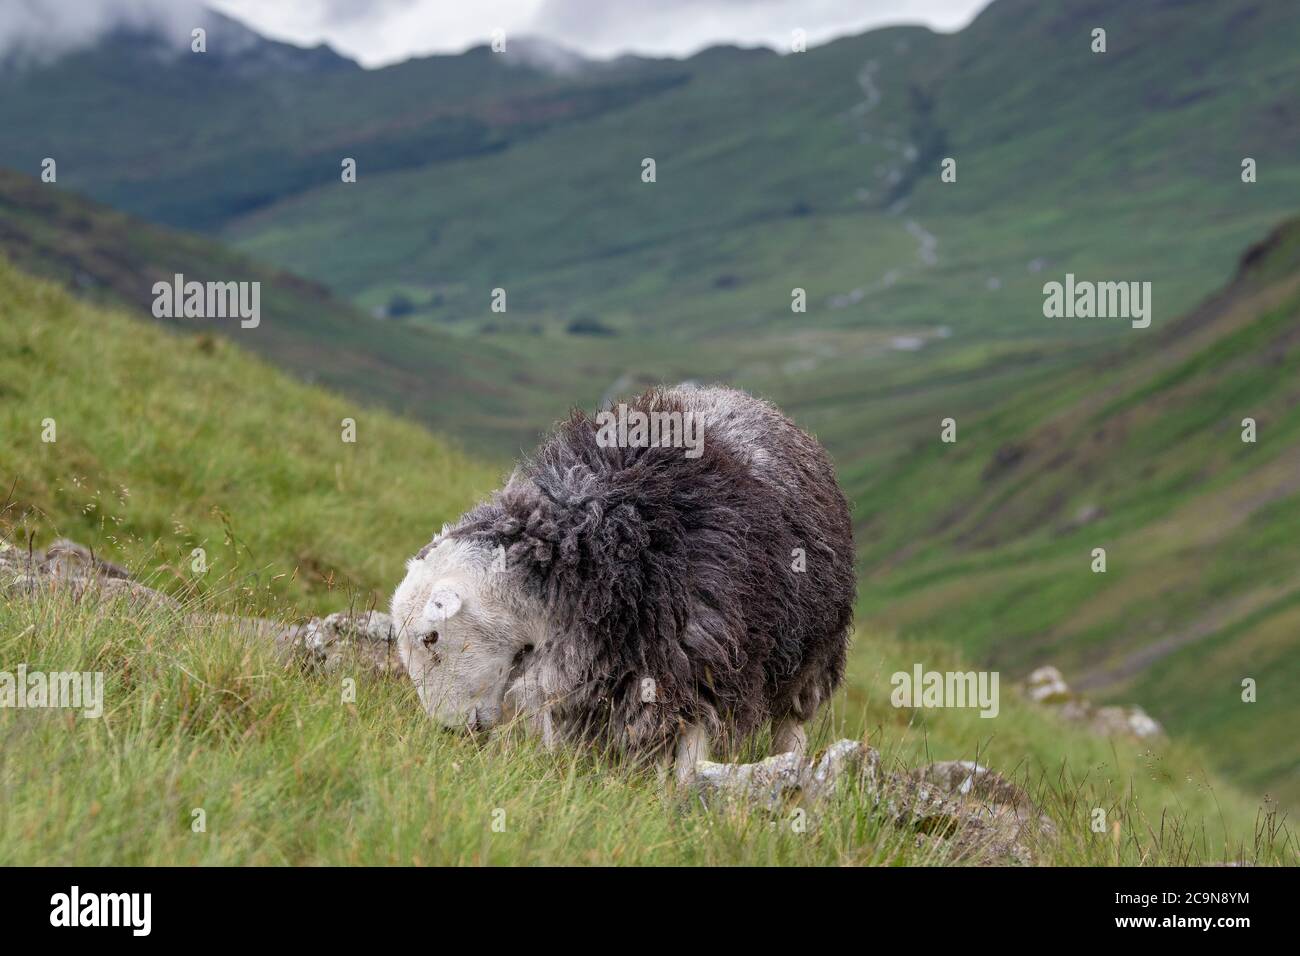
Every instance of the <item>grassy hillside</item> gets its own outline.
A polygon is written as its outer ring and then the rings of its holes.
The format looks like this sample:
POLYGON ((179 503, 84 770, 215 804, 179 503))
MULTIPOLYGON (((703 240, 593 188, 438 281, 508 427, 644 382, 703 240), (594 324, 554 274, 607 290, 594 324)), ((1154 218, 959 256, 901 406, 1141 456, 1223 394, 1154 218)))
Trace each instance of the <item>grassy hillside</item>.
POLYGON ((175 273, 197 281, 256 281, 261 283, 261 325, 246 330, 231 318, 163 320, 181 333, 225 336, 298 376, 370 404, 380 404, 441 430, 458 432, 466 445, 481 449, 486 445, 502 462, 534 444, 540 424, 560 417, 567 409, 549 370, 525 368, 510 354, 486 342, 471 342, 433 330, 375 318, 329 293, 325 286, 259 263, 201 236, 154 226, 25 175, 0 168, 0 252, 27 271, 58 280, 91 302, 127 308, 151 321, 154 282, 172 282, 175 273))
POLYGON ((1141 702, 1176 732, 1203 741, 1220 765, 1246 786, 1300 804, 1300 742, 1290 730, 1300 678, 1300 330, 1300 221, 1293 221, 1247 252, 1234 283, 1147 341, 992 406, 960 414, 957 443, 920 442, 861 499, 866 609, 876 624, 954 641, 978 658, 1019 673, 1047 659, 1059 663, 1083 690, 1141 702), (1240 682, 1249 676, 1260 685, 1258 703, 1242 703, 1240 682), (1092 573, 1092 550, 1106 548, 1107 573, 1092 573), (1241 441, 1246 417, 1257 422, 1257 442, 1241 441))
MULTIPOLYGON (((885 823, 862 792, 849 792, 802 834, 759 813, 712 814, 679 805, 653 777, 576 751, 549 755, 507 733, 482 746, 438 730, 422 715, 407 684, 358 676, 356 702, 342 703, 342 674, 301 674, 226 626, 167 610, 71 601, 56 592, 38 599, 0 598, 0 668, 105 671, 107 707, 102 720, 82 720, 57 711, 0 709, 0 857, 11 863, 151 864, 158 863, 941 863, 936 847, 885 823), (195 833, 193 810, 204 810, 206 830, 195 833), (492 831, 496 810, 505 810, 505 832, 492 831)), ((492 482, 492 475, 416 427, 294 382, 224 342, 164 331, 126 315, 86 305, 0 261, 0 475, 11 488, 2 531, 10 540, 68 534, 187 596, 187 609, 237 604, 287 616, 299 609, 331 610, 387 591, 400 573, 400 560, 492 482), (194 585, 187 557, 192 546, 207 547, 217 586, 194 585), (356 416, 358 443, 339 442, 338 422, 356 416), (39 441, 43 418, 57 422, 57 442, 39 441)), ((919 660, 936 670, 963 666, 955 652, 863 633, 853 649, 848 685, 817 732, 818 740, 867 733, 890 767, 952 757, 978 759, 1023 783, 1059 825, 1061 841, 1043 856, 1044 863, 1156 865, 1231 860, 1295 864, 1296 845, 1275 814, 1207 772, 1197 750, 1177 741, 1151 748, 1083 734, 1004 692, 999 717, 984 721, 969 711, 905 711, 889 706, 890 674, 919 660), (1096 807, 1119 829, 1096 835, 1089 826, 1096 807)))
MULTIPOLYGON (((998 0, 966 30, 949 37, 909 28, 873 32, 800 55, 730 65, 646 102, 542 135, 510 151, 439 167, 436 185, 418 169, 372 181, 365 196, 332 189, 297 195, 234 223, 228 234, 250 251, 310 273, 319 267, 359 302, 381 301, 398 286, 428 305, 416 318, 444 328, 482 327, 487 287, 509 287, 513 322, 547 328, 541 342, 498 334, 492 341, 555 366, 581 361, 587 401, 628 382, 697 378, 733 381, 776 399, 830 446, 855 507, 868 577, 865 606, 877 625, 955 641, 976 658, 1018 672, 1053 659, 1095 694, 1141 702, 1177 730, 1204 740, 1221 767, 1254 792, 1300 804, 1300 753, 1289 730, 1296 679, 1296 482, 1293 286, 1288 278, 1256 290, 1247 279, 1221 305, 1197 306, 1230 279, 1240 251, 1295 211, 1300 191, 1298 8, 1250 1, 1156 4, 1079 0, 1058 4, 998 0), (1082 278, 1151 281, 1155 312, 1152 330, 1114 322, 1044 320, 1042 284, 1070 272, 1082 278), (363 258, 344 257, 314 238, 345 219, 384 239, 363 258), (562 332, 573 315, 594 316, 615 332, 588 348, 562 332), (1269 425, 1258 445, 1240 443, 1240 420, 1250 414, 1269 425), (940 420, 957 418, 963 439, 952 450, 937 441, 940 420), (416 237, 417 222, 455 222, 433 244, 416 237), (1273 690, 1253 705, 1240 701, 1246 676, 1273 690), (639 182, 640 157, 658 159, 658 183, 639 182), (1109 549, 1107 576, 1087 569, 1095 546, 1109 549), (789 312, 793 287, 809 290, 808 315, 789 312), (939 160, 957 159, 957 182, 940 182, 939 160), (1107 53, 1090 51, 1092 28, 1107 28, 1107 53), (1244 156, 1269 175, 1242 183, 1244 156), (391 284, 382 262, 402 263, 391 284)), ((1295 262, 1273 254, 1272 268, 1295 277, 1295 262)))
POLYGON ((123 313, 86 306, 52 284, 32 280, 0 257, 0 533, 16 544, 35 534, 38 546, 59 534, 91 544, 105 557, 131 564, 171 591, 219 592, 213 600, 264 610, 337 609, 354 600, 384 600, 401 575, 404 560, 470 501, 494 487, 499 475, 418 427, 367 405, 303 385, 216 337, 167 331, 123 313), (197 578, 191 571, 191 551, 205 548, 209 573, 197 578), (356 443, 342 441, 344 418, 356 422, 356 443), (55 442, 42 441, 47 419, 53 420, 55 442))
MULTIPOLYGON (((145 615, 124 606, 100 611, 51 599, 13 604, 0 597, 0 660, 48 670, 104 670, 106 713, 101 720, 78 719, 53 711, 0 709, 0 857, 12 864, 652 864, 659 865, 942 864, 938 841, 918 845, 916 834, 888 825, 863 792, 851 789, 801 832, 763 812, 706 812, 663 791, 650 771, 638 772, 571 749, 551 755, 507 732, 482 745, 434 727, 407 684, 357 676, 356 702, 342 703, 343 674, 305 675, 284 669, 269 651, 216 626, 204 627, 171 614, 145 615), (204 832, 194 832, 195 810, 203 810, 204 832)), ((1173 744, 1155 753, 1081 734, 1009 699, 991 722, 957 711, 899 712, 888 705, 888 674, 909 665, 916 648, 862 636, 855 651, 848 693, 840 698, 818 739, 868 730, 890 768, 951 756, 977 758, 1023 783, 1059 825, 1059 841, 1040 858, 1047 865, 1180 865, 1231 860, 1296 865, 1295 839, 1276 819, 1206 773, 1196 753, 1173 744), (1094 808, 1104 809, 1110 831, 1095 834, 1089 826, 1094 808)))
POLYGON ((371 177, 357 190, 329 187, 294 195, 229 224, 225 233, 251 252, 320 279, 369 306, 400 292, 418 304, 417 318, 443 327, 547 329, 543 338, 496 334, 495 343, 580 371, 572 380, 594 397, 621 375, 650 379, 726 378, 775 394, 816 423, 863 478, 939 410, 978 403, 1117 342, 1114 327, 1042 321, 1043 273, 1134 277, 1156 283, 1158 324, 1171 319, 1227 278, 1237 251, 1272 226, 1300 193, 1295 38, 1300 32, 1296 8, 1248 1, 1136 5, 1116 0, 1075 0, 1050 7, 1027 0, 998 0, 966 30, 948 37, 909 27, 876 31, 799 54, 692 67, 691 82, 619 110, 550 130, 498 153, 371 177), (592 346, 562 332, 576 316, 593 316, 618 333, 592 346), (509 319, 488 313, 489 290, 500 285, 511 292, 509 319), (334 243, 342 224, 375 240, 359 251, 334 243), (1252 156, 1268 174, 1249 186, 1239 180, 1242 156, 1252 156), (1110 28, 1109 52, 1090 53, 1090 29, 1099 22, 1110 28), (941 183, 938 162, 949 155, 958 161, 958 182, 941 183), (789 311, 794 286, 808 290, 808 314, 789 311), (658 160, 658 182, 640 182, 642 157, 658 160))
MULTIPOLYGON (((1247 1, 1141 5, 1107 0, 1051 4, 998 0, 967 29, 951 37, 903 27, 845 39, 801 55, 727 63, 653 99, 542 134, 501 153, 371 178, 360 193, 329 187, 287 198, 227 227, 227 235, 252 253, 322 278, 368 307, 402 294, 418 305, 410 321, 475 336, 569 382, 564 394, 584 404, 639 383, 693 379, 731 381, 775 399, 832 448, 872 558, 901 539, 925 538, 961 495, 944 474, 919 485, 904 482, 917 447, 931 448, 942 418, 966 422, 1018 395, 1057 397, 1071 370, 1145 343, 1230 279, 1240 251, 1295 211, 1300 189, 1296 7, 1247 1), (1154 290, 1153 330, 1117 323, 1043 319, 1042 285, 1071 271, 1082 278, 1150 281, 1154 290), (324 241, 344 222, 377 240, 359 254, 324 241), (566 332, 576 318, 593 318, 614 334, 591 338, 566 332), (509 289, 509 315, 488 313, 488 289, 509 289), (1249 185, 1239 177, 1244 155, 1268 172, 1249 185), (640 159, 658 159, 658 183, 639 181, 640 159), (1106 55, 1088 49, 1095 25, 1109 29, 1106 55), (957 183, 939 181, 939 160, 957 159, 957 183), (794 287, 808 292, 808 314, 789 311, 794 287)), ((1150 621, 1140 636, 1132 617, 1114 634, 1061 653, 1055 607, 1041 591, 1039 611, 1008 632, 994 615, 967 646, 1019 665, 1026 640, 1088 668, 1099 644, 1155 644, 1188 620, 1150 621)), ((1262 733, 1246 759, 1271 768, 1250 782, 1273 787, 1295 761, 1267 753, 1275 738, 1262 733)), ((1225 758, 1242 726, 1215 720, 1225 758)), ((922 617, 942 618, 948 609, 927 597, 922 617)))

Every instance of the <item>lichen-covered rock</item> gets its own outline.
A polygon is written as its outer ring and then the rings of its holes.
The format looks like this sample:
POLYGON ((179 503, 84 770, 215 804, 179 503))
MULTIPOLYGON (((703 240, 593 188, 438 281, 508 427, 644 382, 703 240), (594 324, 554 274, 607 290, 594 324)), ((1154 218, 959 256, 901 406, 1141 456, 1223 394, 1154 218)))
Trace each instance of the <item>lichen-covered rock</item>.
POLYGON ((794 802, 813 809, 842 787, 857 785, 895 826, 916 832, 916 838, 950 861, 989 865, 1034 864, 1038 845, 1056 838, 1056 824, 1037 807, 1024 790, 993 771, 968 761, 947 761, 882 776, 879 752, 858 741, 840 740, 815 760, 787 752, 750 765, 699 761, 690 788, 709 807, 741 802, 774 813, 794 802))
POLYGON ((382 674, 405 674, 396 648, 395 633, 390 615, 379 611, 369 610, 360 612, 338 612, 322 618, 314 618, 302 624, 281 626, 275 637, 277 641, 298 652, 311 663, 328 670, 335 670, 355 662, 382 674))
MULTIPOLYGON (((404 674, 395 646, 394 628, 388 615, 377 611, 341 612, 299 623, 217 614, 191 613, 187 619, 191 626, 201 628, 209 624, 232 627, 252 639, 272 641, 292 658, 310 666, 331 669, 356 666, 385 675, 404 674)), ((180 602, 133 579, 126 568, 96 556, 90 548, 62 538, 43 551, 20 549, 0 539, 0 596, 30 596, 45 590, 64 590, 79 598, 124 596, 139 606, 181 610, 180 602)))
POLYGON ((697 762, 691 785, 707 804, 727 800, 738 800, 759 805, 773 812, 793 800, 812 805, 835 792, 838 787, 856 777, 863 777, 874 787, 879 760, 878 752, 860 742, 844 739, 829 747, 819 759, 811 759, 793 752, 773 756, 757 763, 748 764, 697 762))
POLYGON ((77 598, 124 596, 133 603, 142 606, 175 609, 180 606, 174 599, 132 579, 128 571, 121 566, 98 558, 90 549, 65 539, 60 539, 44 551, 19 549, 5 542, 0 542, 0 594, 8 596, 30 595, 45 589, 67 590, 77 598))
POLYGON ((1038 668, 1031 673, 1023 685, 1025 695, 1031 700, 1052 709, 1059 717, 1072 723, 1080 724, 1093 733, 1105 736, 1129 736, 1143 740, 1163 737, 1164 731, 1160 724, 1138 706, 1098 706, 1071 690, 1058 669, 1050 665, 1038 668))
POLYGON ((1056 825, 1036 806, 1024 790, 993 771, 969 761, 942 761, 905 773, 891 775, 881 799, 895 825, 910 827, 931 838, 931 844, 951 862, 1031 865, 1036 861, 1035 847, 1056 837, 1056 825), (933 837, 942 837, 942 844, 933 843, 933 837))
POLYGON ((791 752, 770 757, 757 763, 743 764, 698 761, 691 785, 705 800, 705 804, 712 804, 718 800, 736 800, 755 803, 769 810, 775 810, 784 805, 785 801, 801 793, 803 781, 809 777, 810 763, 797 753, 791 752))

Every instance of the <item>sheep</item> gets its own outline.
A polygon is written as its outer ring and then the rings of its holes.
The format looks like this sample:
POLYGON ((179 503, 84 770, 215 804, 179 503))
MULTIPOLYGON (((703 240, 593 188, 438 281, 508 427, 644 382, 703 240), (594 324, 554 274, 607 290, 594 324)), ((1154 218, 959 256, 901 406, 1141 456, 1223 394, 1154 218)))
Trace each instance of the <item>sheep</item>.
POLYGON ((399 653, 426 712, 443 726, 481 732, 517 719, 551 746, 563 741, 602 745, 635 758, 675 764, 678 780, 689 780, 698 761, 729 751, 770 723, 774 753, 804 752, 807 723, 843 680, 857 582, 850 512, 826 451, 771 404, 732 388, 684 385, 656 388, 593 417, 575 409, 511 475, 503 488, 440 533, 412 559, 391 603, 399 653))

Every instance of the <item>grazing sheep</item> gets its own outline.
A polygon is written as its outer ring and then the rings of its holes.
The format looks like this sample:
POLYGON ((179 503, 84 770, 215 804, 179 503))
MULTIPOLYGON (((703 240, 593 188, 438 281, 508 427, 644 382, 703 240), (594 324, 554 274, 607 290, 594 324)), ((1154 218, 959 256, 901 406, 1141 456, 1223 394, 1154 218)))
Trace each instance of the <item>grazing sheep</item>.
POLYGON ((804 749, 803 727, 842 680, 855 592, 854 553, 848 508, 823 447, 771 405, 734 389, 683 386, 654 389, 593 419, 575 410, 515 472, 504 488, 443 531, 413 559, 391 602, 400 653, 427 712, 447 727, 484 730, 518 716, 547 741, 578 740, 609 746, 636 757, 676 758, 679 777, 687 777, 712 746, 726 750, 771 720, 775 753, 804 749))

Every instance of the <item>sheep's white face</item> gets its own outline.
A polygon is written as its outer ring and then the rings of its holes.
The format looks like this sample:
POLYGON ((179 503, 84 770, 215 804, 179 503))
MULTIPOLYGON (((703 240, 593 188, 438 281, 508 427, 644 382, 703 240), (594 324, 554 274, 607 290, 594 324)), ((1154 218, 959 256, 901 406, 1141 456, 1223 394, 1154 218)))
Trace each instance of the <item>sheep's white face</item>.
POLYGON ((491 571, 491 555, 474 545, 442 538, 424 557, 409 560, 407 574, 392 598, 392 613, 400 655, 426 711, 445 727, 475 731, 488 730, 502 721, 505 692, 522 671, 540 636, 535 618, 520 613, 519 602, 503 592, 506 577, 491 571))

